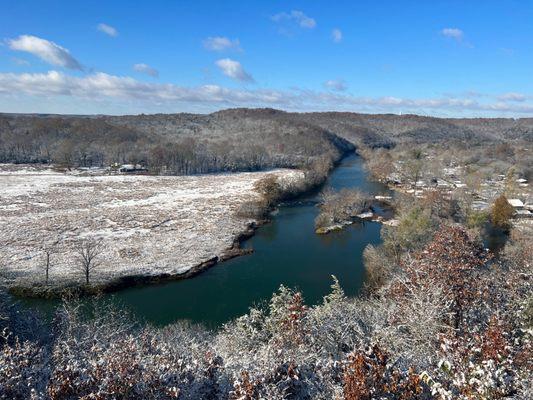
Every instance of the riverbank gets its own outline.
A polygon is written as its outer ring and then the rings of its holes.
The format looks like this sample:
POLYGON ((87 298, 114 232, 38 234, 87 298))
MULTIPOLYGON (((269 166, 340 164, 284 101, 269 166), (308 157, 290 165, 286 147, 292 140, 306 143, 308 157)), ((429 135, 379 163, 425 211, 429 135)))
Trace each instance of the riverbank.
MULTIPOLYGON (((218 328, 222 324, 247 312, 250 307, 258 306, 269 299, 272 293, 282 284, 289 287, 297 287, 304 291, 308 304, 318 304, 330 291, 331 275, 336 275, 347 295, 352 296, 358 294, 366 276, 361 255, 368 244, 376 245, 380 243, 381 224, 370 221, 364 221, 328 235, 315 235, 314 230, 314 221, 317 215, 320 190, 339 190, 343 188, 358 188, 367 193, 376 194, 386 192, 387 187, 368 179, 360 157, 351 152, 330 173, 320 188, 278 204, 274 213, 269 215, 267 224, 253 226, 241 240, 240 249, 251 254, 216 263, 215 267, 207 268, 193 278, 162 281, 158 283, 133 285, 111 293, 104 293, 100 298, 128 311, 137 318, 158 326, 185 320, 212 328, 218 328)), ((24 307, 35 308, 52 317, 61 303, 58 299, 19 298, 24 307)), ((88 298, 84 302, 93 302, 88 298)))
POLYGON ((240 248, 240 242, 253 234, 260 221, 239 216, 237 211, 243 204, 259 199, 253 185, 268 175, 273 175, 286 184, 302 179, 302 173, 294 170, 278 170, 263 172, 174 177, 162 176, 80 176, 76 174, 56 172, 48 168, 37 170, 23 166, 3 165, 0 169, 0 184, 4 189, 0 195, 0 245, 3 249, 2 266, 2 283, 13 293, 25 296, 56 297, 66 293, 85 294, 113 291, 135 285, 187 278, 197 274, 217 263, 252 251, 240 248), (86 241, 99 241, 98 267, 91 272, 90 285, 84 284, 84 275, 77 261, 80 243, 86 241), (47 251, 50 255, 48 283, 45 270, 47 251))

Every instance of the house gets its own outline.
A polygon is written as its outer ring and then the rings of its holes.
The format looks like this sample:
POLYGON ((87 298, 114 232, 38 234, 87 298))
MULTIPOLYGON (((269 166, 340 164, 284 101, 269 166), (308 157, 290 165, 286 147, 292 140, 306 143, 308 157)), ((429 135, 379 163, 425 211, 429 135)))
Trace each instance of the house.
POLYGON ((388 182, 393 184, 396 185, 401 185, 402 183, 401 177, 397 174, 393 173, 387 177, 388 182))
POLYGON ((146 172, 149 170, 148 169, 139 164, 124 164, 120 166, 119 172, 124 173, 131 173, 146 172))
POLYGON ((508 199, 508 203, 516 209, 519 210, 524 208, 524 203, 519 199, 508 199))
POLYGON ((374 196, 375 200, 382 201, 390 201, 392 200, 392 196, 378 195, 376 195, 374 196))

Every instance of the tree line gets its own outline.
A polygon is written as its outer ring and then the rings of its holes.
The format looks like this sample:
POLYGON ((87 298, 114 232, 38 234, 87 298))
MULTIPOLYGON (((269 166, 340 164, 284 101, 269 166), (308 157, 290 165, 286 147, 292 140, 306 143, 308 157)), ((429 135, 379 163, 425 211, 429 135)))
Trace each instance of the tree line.
POLYGON ((0 116, 0 163, 52 163, 67 169, 79 167, 107 167, 113 164, 141 164, 155 174, 191 174, 228 171, 248 171, 279 167, 301 167, 317 157, 327 157, 336 162, 345 151, 353 149, 352 145, 324 130, 303 124, 284 121, 257 119, 224 119, 199 123, 192 129, 186 125, 174 125, 166 119, 160 121, 155 115, 148 126, 141 117, 132 121, 122 118, 118 120, 109 117, 19 116, 5 116, 0 116))

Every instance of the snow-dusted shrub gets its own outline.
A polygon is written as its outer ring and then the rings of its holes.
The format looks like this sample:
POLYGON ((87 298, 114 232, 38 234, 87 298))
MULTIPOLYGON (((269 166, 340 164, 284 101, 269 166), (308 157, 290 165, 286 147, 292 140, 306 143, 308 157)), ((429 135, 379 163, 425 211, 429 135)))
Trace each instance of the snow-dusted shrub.
POLYGON ((0 337, 0 398, 5 399, 36 399, 41 398, 48 380, 47 361, 46 349, 41 346, 37 343, 12 337, 4 330, 0 337))
POLYGON ((365 269, 364 292, 367 294, 372 294, 382 287, 385 283, 389 281, 394 271, 394 266, 386 257, 382 246, 373 246, 372 244, 368 244, 363 251, 363 262, 365 269))
POLYGON ((519 258, 523 248, 514 250, 498 261, 493 259, 459 226, 443 226, 424 249, 401 257, 401 265, 391 273, 390 279, 369 296, 347 299, 335 277, 329 294, 319 305, 307 306, 300 292, 281 286, 264 308, 255 308, 215 332, 183 323, 157 329, 133 321, 121 310, 109 306, 86 309, 74 302, 67 303, 59 311, 48 342, 27 334, 27 324, 14 323, 16 313, 0 308, 6 329, 19 332, 1 337, 0 370, 0 398, 103 399, 165 399, 172 398, 195 399, 467 399, 528 398, 531 393, 532 350, 530 321, 531 265, 519 258))
POLYGON ((120 311, 109 307, 98 309, 94 318, 86 320, 80 309, 67 306, 61 313, 61 332, 54 344, 52 358, 52 372, 48 387, 48 396, 53 399, 76 398, 114 398, 142 398, 153 399, 184 398, 217 398, 229 391, 229 383, 221 373, 222 361, 209 346, 209 342, 195 330, 181 327, 168 328, 161 332, 145 327, 137 327, 120 316, 120 311))
POLYGON ((416 399, 426 399, 431 398, 430 390, 419 374, 416 374, 413 369, 402 370, 391 364, 388 355, 376 345, 365 351, 355 351, 349 354, 345 363, 343 377, 343 392, 345 400, 369 400, 378 398, 383 399, 405 400, 416 399))

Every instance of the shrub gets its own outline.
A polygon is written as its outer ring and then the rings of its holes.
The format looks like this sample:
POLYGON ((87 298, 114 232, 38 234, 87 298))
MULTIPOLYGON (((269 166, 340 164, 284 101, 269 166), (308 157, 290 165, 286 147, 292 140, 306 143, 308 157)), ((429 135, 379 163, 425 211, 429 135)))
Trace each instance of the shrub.
POLYGON ((249 219, 262 220, 267 216, 268 209, 269 209, 267 201, 262 199, 258 199, 260 200, 255 200, 247 201, 243 203, 238 207, 236 211, 236 215, 241 218, 249 219))
POLYGON ((388 255, 398 260, 403 253, 410 251, 419 250, 431 239, 437 227, 437 223, 431 219, 428 211, 416 205, 399 215, 399 223, 397 227, 383 226, 381 233, 384 249, 388 255))
POLYGON ((466 224, 468 228, 477 229, 479 229, 483 227, 489 221, 489 217, 490 217, 489 213, 485 211, 472 211, 468 213, 466 220, 466 224))
POLYGON ((375 293, 379 289, 390 279, 390 276, 392 267, 389 263, 384 253, 382 248, 374 246, 370 244, 365 247, 363 254, 363 261, 365 268, 365 279, 364 283, 365 287, 365 292, 369 294, 375 293))
MULTIPOLYGON (((21 339, 25 324, 19 324, 20 313, 12 312, 9 304, 0 303, 0 323, 15 334, 0 336, 0 398, 71 399, 121 399, 132 398, 155 399, 181 398, 190 399, 286 399, 414 399, 531 398, 531 333, 527 329, 531 322, 531 262, 528 237, 513 235, 502 259, 494 261, 480 245, 469 237, 464 229, 455 225, 444 225, 424 247, 402 258, 399 268, 390 269, 382 286, 370 297, 347 298, 335 277, 331 291, 321 304, 307 307, 300 292, 281 286, 267 305, 254 308, 214 333, 183 322, 159 329, 132 321, 122 310, 107 306, 88 309, 69 301, 60 310, 46 339, 21 339)), ((379 248, 368 248, 365 257, 380 264, 385 257, 379 248)))
POLYGON ((509 203, 507 199, 504 195, 500 195, 494 202, 491 211, 491 220, 494 225, 502 229, 507 230, 510 228, 510 220, 514 213, 514 209, 509 203))
POLYGON ((270 208, 273 204, 281 198, 282 190, 278 177, 275 175, 271 174, 262 178, 255 183, 254 188, 261 196, 264 201, 265 201, 270 208))
POLYGON ((411 368, 406 372, 399 370, 390 364, 386 353, 381 350, 376 344, 369 351, 355 351, 349 354, 345 363, 343 378, 343 392, 345 400, 359 400, 386 399, 408 400, 413 399, 427 399, 430 394, 429 388, 415 372, 411 368))

